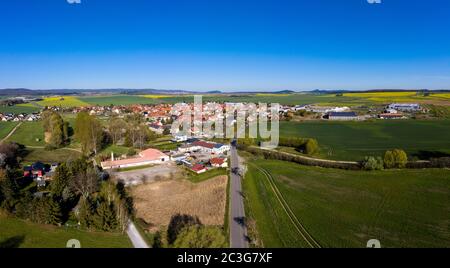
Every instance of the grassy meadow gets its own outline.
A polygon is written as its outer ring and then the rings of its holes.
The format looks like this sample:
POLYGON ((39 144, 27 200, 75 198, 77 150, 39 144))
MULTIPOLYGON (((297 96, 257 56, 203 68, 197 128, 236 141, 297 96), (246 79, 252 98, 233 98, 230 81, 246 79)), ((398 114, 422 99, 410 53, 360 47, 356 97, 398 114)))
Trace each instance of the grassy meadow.
POLYGON ((14 133, 8 140, 28 146, 45 146, 44 133, 43 124, 42 126, 42 121, 35 121, 33 122, 23 122, 22 124, 14 133))
POLYGON ((320 152, 317 156, 319 157, 338 160, 361 160, 366 156, 382 156, 385 151, 390 149, 399 148, 405 150, 411 158, 425 159, 438 156, 444 156, 450 153, 450 139, 447 137, 450 132, 450 120, 430 120, 426 121, 412 120, 376 120, 378 121, 356 122, 340 122, 318 121, 296 122, 280 122, 280 137, 303 137, 314 138, 318 140, 320 148, 320 152))
POLYGON ((364 248, 369 239, 378 239, 383 247, 450 247, 450 170, 441 169, 421 170, 394 170, 370 172, 341 170, 302 166, 294 163, 259 159, 250 163, 243 184, 246 201, 246 211, 251 232, 255 230, 261 247, 306 247, 305 243, 296 231, 287 215, 282 208, 266 178, 256 167, 261 167, 268 171, 284 199, 310 235, 316 239, 322 247, 349 247, 364 248))
POLYGON ((0 140, 6 137, 18 123, 16 122, 0 122, 0 140))
POLYGON ((10 247, 31 248, 65 248, 68 240, 73 239, 79 240, 82 248, 132 248, 132 245, 127 236, 121 233, 92 232, 48 225, 44 225, 27 222, 19 219, 9 218, 0 215, 0 248, 10 247))

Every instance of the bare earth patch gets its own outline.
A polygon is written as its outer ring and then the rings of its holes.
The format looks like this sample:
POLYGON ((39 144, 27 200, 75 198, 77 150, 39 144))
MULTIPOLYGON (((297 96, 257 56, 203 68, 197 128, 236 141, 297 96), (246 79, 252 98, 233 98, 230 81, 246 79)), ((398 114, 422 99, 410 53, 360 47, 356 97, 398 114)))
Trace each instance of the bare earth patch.
POLYGON ((131 190, 133 196, 138 218, 142 218, 147 222, 157 226, 167 226, 172 216, 178 213, 198 216, 201 222, 206 225, 223 225, 226 203, 226 191, 228 176, 219 176, 200 183, 194 184, 186 180, 176 180, 160 181, 133 187, 131 190))

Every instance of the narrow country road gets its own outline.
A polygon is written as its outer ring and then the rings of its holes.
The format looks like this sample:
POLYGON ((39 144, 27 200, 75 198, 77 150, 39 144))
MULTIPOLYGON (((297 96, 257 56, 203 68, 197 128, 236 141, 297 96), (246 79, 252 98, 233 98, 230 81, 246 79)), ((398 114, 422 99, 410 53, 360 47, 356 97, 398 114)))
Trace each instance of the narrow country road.
POLYGON ((239 161, 236 147, 232 143, 231 152, 231 172, 230 176, 231 180, 230 189, 230 229, 230 244, 231 248, 249 248, 248 241, 247 230, 246 226, 244 206, 244 199, 242 191, 242 186, 241 179, 240 175, 235 172, 239 167, 239 161))
POLYGON ((18 123, 13 129, 12 129, 8 135, 1 140, 0 139, 0 144, 2 143, 11 137, 17 129, 21 126, 23 122, 18 123))
POLYGON ((132 243, 135 249, 136 248, 149 248, 149 247, 138 231, 136 227, 132 221, 130 220, 126 231, 128 236, 132 243))

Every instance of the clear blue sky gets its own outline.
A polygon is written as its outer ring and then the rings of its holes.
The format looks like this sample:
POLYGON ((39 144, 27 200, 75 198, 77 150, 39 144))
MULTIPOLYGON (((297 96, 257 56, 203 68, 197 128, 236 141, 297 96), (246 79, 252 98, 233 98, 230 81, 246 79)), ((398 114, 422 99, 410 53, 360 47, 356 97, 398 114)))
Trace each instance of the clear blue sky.
POLYGON ((66 0, 9 0, 0 2, 0 88, 23 87, 38 89, 63 88, 154 88, 200 90, 278 90, 405 88, 450 88, 450 0, 382 0, 382 4, 368 4, 366 0, 118 0, 81 0, 82 4, 68 4, 66 0))

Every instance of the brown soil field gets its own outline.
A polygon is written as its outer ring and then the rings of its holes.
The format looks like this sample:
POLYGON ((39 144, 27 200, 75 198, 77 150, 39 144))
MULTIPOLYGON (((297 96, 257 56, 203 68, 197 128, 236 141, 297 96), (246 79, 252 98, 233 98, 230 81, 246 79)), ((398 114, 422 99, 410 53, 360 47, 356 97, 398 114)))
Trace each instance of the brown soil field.
POLYGON ((194 184, 186 180, 172 180, 160 181, 133 187, 131 190, 137 215, 148 223, 155 226, 167 226, 172 216, 178 213, 198 216, 201 222, 206 225, 214 225, 218 226, 224 224, 224 219, 226 203, 226 192, 228 176, 219 176, 200 183, 194 184))

